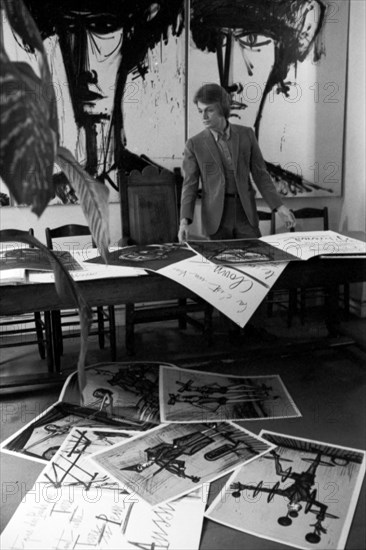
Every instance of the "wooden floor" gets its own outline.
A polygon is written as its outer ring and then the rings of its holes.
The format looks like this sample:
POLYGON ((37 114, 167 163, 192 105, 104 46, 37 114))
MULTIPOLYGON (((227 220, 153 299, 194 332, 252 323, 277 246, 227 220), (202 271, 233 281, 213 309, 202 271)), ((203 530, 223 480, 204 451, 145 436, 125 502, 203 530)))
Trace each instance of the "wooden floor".
MULTIPOLYGON (((263 342, 243 336, 229 339, 226 325, 220 317, 215 318, 215 333, 213 345, 208 346, 197 329, 190 327, 186 330, 179 330, 175 321, 138 326, 136 330, 136 356, 128 357, 125 353, 123 327, 118 327, 118 348, 117 361, 145 360, 169 362, 179 366, 195 359, 212 358, 212 370, 225 373, 254 375, 265 374, 279 374, 302 414, 301 418, 285 420, 264 420, 242 424, 256 434, 265 429, 354 448, 365 449, 366 330, 366 319, 352 318, 341 325, 343 337, 329 339, 324 325, 315 315, 302 326, 297 317, 289 330, 286 326, 286 320, 278 315, 264 322, 264 327, 277 337, 275 341, 263 342)), ((57 400, 61 387, 34 386, 1 394, 1 439, 8 437, 57 400)), ((1 459, 2 502, 1 519, 1 530, 5 527, 25 491, 30 489, 41 469, 41 465, 2 454, 1 459)), ((239 548, 257 549, 264 548, 281 550, 282 546, 274 542, 261 539, 225 528, 205 520, 200 549, 232 549, 239 548)), ((28 347, 0 349, 0 376, 3 381, 9 375, 46 372, 46 363, 40 359, 36 348, 28 347)), ((357 550, 365 547, 365 490, 364 483, 345 548, 357 550)), ((63 376, 75 369, 78 353, 78 338, 65 340, 65 351, 62 361, 63 376)), ((109 361, 109 349, 99 350, 96 340, 90 339, 87 364, 109 361)))
MULTIPOLYGON (((286 316, 278 312, 271 318, 265 317, 262 327, 276 338, 267 342, 257 338, 248 337, 243 330, 239 335, 229 335, 230 326, 224 318, 215 314, 213 321, 214 326, 212 343, 208 344, 198 329, 189 324, 186 330, 179 330, 177 320, 135 325, 135 346, 136 354, 132 357, 125 352, 124 312, 116 310, 117 336, 117 361, 142 360, 152 360, 172 362, 183 360, 188 357, 209 356, 228 356, 245 352, 253 361, 258 354, 273 354, 273 345, 276 344, 277 353, 282 357, 289 353, 296 357, 299 349, 307 353, 312 350, 332 346, 339 346, 350 340, 354 340, 360 349, 366 350, 366 320, 351 315, 350 320, 342 321, 340 327, 342 336, 338 338, 328 338, 328 332, 322 319, 322 312, 314 309, 309 312, 303 325, 296 316, 288 328, 286 316)), ((38 375, 43 376, 47 373, 46 360, 41 361, 36 345, 6 348, 0 348, 0 386, 10 376, 33 374, 36 380, 38 375)), ((64 354, 61 361, 62 377, 64 378, 76 368, 79 350, 79 339, 77 335, 73 338, 64 339, 64 354)), ((111 360, 107 339, 105 349, 99 349, 96 337, 89 337, 86 364, 92 364, 111 360)), ((10 341, 5 337, 0 339, 0 343, 10 341)))

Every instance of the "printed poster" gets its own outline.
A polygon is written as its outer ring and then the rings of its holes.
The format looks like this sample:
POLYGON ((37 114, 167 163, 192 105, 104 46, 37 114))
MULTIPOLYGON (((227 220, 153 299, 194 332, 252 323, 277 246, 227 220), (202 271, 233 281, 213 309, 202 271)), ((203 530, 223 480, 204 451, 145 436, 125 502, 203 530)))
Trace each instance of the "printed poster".
POLYGON ((249 464, 236 470, 206 512, 206 517, 224 525, 263 538, 275 541, 280 544, 303 549, 316 548, 342 550, 345 546, 365 472, 365 451, 325 443, 261 430, 260 434, 263 439, 276 445, 268 454, 249 464))
POLYGON ((162 422, 215 422, 225 420, 256 420, 300 417, 301 415, 281 379, 279 375, 249 376, 235 376, 182 368, 173 369, 162 366, 160 377, 160 411, 162 422))

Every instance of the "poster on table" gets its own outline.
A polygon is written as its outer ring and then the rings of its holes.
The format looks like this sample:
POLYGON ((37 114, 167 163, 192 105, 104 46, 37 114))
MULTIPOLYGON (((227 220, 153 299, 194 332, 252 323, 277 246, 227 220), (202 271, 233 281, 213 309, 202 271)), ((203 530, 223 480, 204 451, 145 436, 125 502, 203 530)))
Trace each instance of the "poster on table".
MULTIPOLYGON (((110 252, 108 256, 108 264, 114 266, 134 267, 146 269, 167 277, 184 286, 208 302, 243 328, 285 268, 289 260, 298 259, 256 239, 252 246, 263 252, 261 261, 257 262, 252 253, 250 259, 252 263, 236 264, 234 268, 228 261, 224 263, 219 262, 215 263, 185 244, 169 243, 143 246, 137 245, 126 247, 110 252), (262 261, 264 253, 266 261, 262 261), (258 269, 258 264, 263 266, 258 269)), ((87 261, 88 265, 100 264, 104 261, 100 256, 87 261)), ((210 241, 198 245, 205 247, 210 251, 210 241)), ((212 246, 220 246, 221 251, 223 246, 217 240, 212 246)))
POLYGON ((365 451, 262 430, 260 436, 277 447, 256 461, 237 469, 228 480, 222 490, 206 511, 206 517, 225 526, 285 545, 301 549, 322 548, 342 550, 345 546, 365 472, 366 455, 365 451))
MULTIPOLYGON (((19 269, 41 271, 53 271, 53 266, 50 255, 39 249, 35 248, 10 248, 2 245, 0 252, 0 270, 19 269)), ((54 250, 53 253, 68 271, 77 271, 82 270, 82 267, 69 251, 60 251, 54 250)))
MULTIPOLYGON (((109 252, 107 256, 108 265, 139 268, 146 269, 153 271, 157 271, 164 267, 195 256, 194 251, 190 250, 185 244, 173 243, 164 243, 160 244, 136 245, 121 248, 109 252)), ((99 256, 86 261, 89 264, 99 264, 104 263, 103 258, 99 256)))
POLYGON ((222 265, 227 265, 239 267, 246 264, 268 262, 272 263, 293 261, 298 259, 297 257, 260 239, 235 239, 231 240, 214 240, 188 241, 189 246, 199 254, 215 264, 222 265))
POLYGON ((286 267, 287 262, 264 264, 259 265, 266 266, 260 269, 256 267, 252 268, 248 265, 238 268, 227 265, 219 265, 214 263, 197 253, 194 257, 170 265, 158 270, 159 274, 169 278, 191 290, 241 327, 245 326, 268 293, 273 285, 286 267))
POLYGON ((346 236, 330 230, 326 231, 294 232, 269 235, 261 238, 262 241, 270 244, 275 247, 291 254, 302 260, 307 260, 318 256, 329 259, 335 258, 350 258, 354 257, 359 258, 366 257, 366 242, 346 236))
POLYGON ((271 449, 273 445, 232 422, 220 422, 215 424, 197 423, 165 424, 156 427, 108 450, 93 455, 92 459, 110 475, 151 506, 163 504, 186 494, 230 472, 240 464, 249 462, 257 458, 271 449))
POLYGON ((25 495, 21 503, 0 537, 1 548, 11 549, 48 550, 52 548, 76 549, 81 548, 93 548, 97 549, 120 548, 132 549, 162 545, 167 548, 185 548, 195 550, 199 547, 203 518, 203 514, 206 503, 200 492, 194 492, 180 499, 153 509, 107 476, 105 472, 97 471, 94 463, 90 462, 91 454, 116 444, 130 435, 122 430, 104 429, 73 428, 51 461, 40 474, 31 490, 25 495))
POLYGON ((282 381, 279 375, 257 376, 234 376, 190 369, 173 369, 160 366, 160 413, 162 422, 215 422, 225 420, 257 420, 301 417, 300 413, 282 381))
MULTIPOLYGON (((130 267, 106 264, 104 260, 99 263, 89 263, 87 261, 100 256, 97 248, 86 247, 79 249, 73 249, 71 253, 73 258, 80 266, 78 270, 70 271, 71 278, 76 281, 113 278, 116 277, 133 277, 146 275, 146 271, 137 267, 130 267)), ((43 272, 33 271, 28 274, 29 282, 54 282, 54 272, 43 272)), ((116 248, 110 246, 109 251, 111 252, 116 248)))

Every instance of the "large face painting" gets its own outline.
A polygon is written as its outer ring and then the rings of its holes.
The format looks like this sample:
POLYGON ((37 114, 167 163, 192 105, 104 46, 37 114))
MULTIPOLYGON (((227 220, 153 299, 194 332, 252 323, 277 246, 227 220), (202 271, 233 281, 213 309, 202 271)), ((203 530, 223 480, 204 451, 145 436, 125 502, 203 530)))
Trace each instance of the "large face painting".
MULTIPOLYGON (((288 197, 341 196, 341 185, 348 17, 349 3, 342 0, 168 0, 114 0, 104 4, 99 0, 62 0, 40 4, 33 0, 25 0, 40 30, 48 54, 56 94, 62 144, 69 148, 92 175, 102 180, 109 187, 111 200, 119 200, 117 170, 142 169, 151 162, 167 169, 181 168, 186 138, 204 129, 192 97, 203 83, 218 82, 232 94, 231 123, 253 127, 269 170, 279 192, 288 197)), ((66 182, 60 189, 59 203, 68 203, 77 201, 66 182)))
POLYGON ((191 35, 188 78, 189 100, 188 105, 189 135, 200 131, 201 125, 192 99, 197 88, 207 82, 220 82, 233 96, 231 123, 253 126, 269 170, 279 192, 286 196, 339 196, 341 192, 344 105, 345 91, 348 2, 321 0, 191 0, 191 35))
POLYGON ((340 0, 191 0, 186 2, 190 15, 189 29, 185 28, 179 36, 155 47, 149 54, 149 71, 145 78, 130 75, 128 83, 130 92, 124 105, 127 141, 136 153, 143 154, 144 148, 154 160, 170 168, 181 164, 185 139, 204 129, 193 100, 195 93, 200 86, 209 82, 218 82, 230 92, 232 97, 231 122, 254 128, 269 171, 278 191, 285 197, 307 197, 340 196, 342 191, 342 162, 347 51, 348 3, 340 0))

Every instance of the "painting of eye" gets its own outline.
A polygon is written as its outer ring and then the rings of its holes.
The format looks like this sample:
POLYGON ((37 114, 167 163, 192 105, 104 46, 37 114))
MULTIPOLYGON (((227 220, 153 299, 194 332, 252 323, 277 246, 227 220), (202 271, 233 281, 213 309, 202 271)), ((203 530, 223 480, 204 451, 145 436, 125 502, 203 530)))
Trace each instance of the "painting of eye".
POLYGON ((240 37, 236 36, 235 37, 241 47, 249 49, 259 48, 268 45, 272 43, 272 39, 262 35, 252 33, 248 34, 242 35, 240 37))
POLYGON ((118 19, 111 14, 103 14, 103 16, 89 17, 86 22, 88 29, 93 32, 102 35, 107 34, 113 32, 117 30, 121 27, 121 23, 118 22, 118 19))

